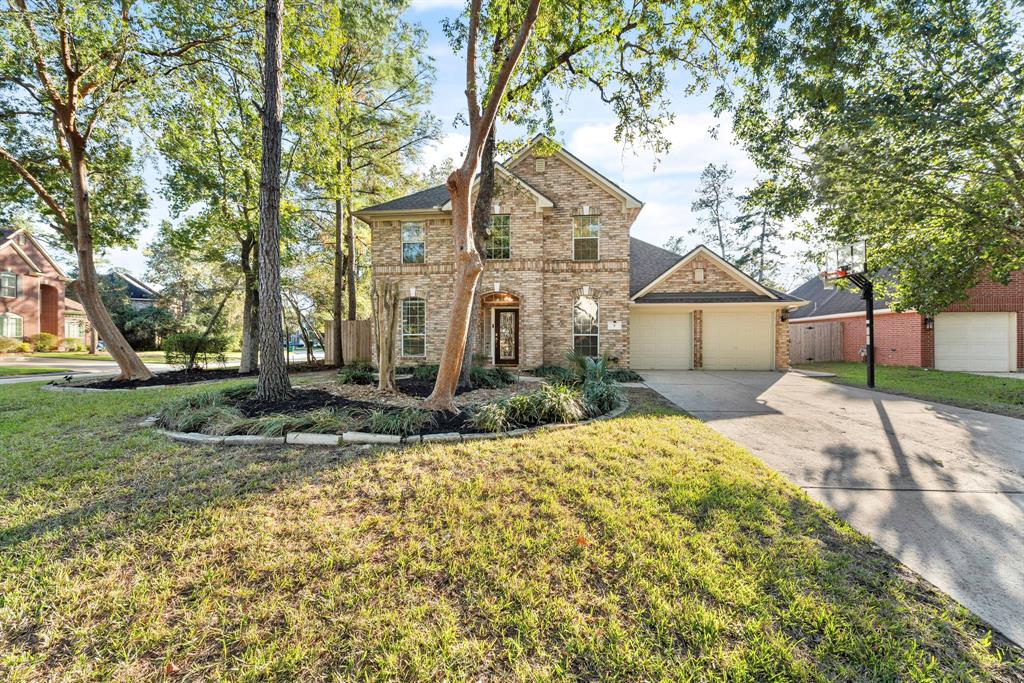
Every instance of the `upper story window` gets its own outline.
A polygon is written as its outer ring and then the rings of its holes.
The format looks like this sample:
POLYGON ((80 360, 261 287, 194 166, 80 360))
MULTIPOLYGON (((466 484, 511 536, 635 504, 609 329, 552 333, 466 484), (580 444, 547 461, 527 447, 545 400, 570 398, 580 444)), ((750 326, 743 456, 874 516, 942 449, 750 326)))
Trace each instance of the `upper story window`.
POLYGON ((403 356, 425 356, 425 300, 418 298, 407 298, 402 301, 401 312, 401 350, 403 356))
POLYGON ((599 216, 583 216, 574 216, 573 241, 573 259, 577 261, 595 261, 599 259, 599 244, 600 220, 599 216))
POLYGON ((490 228, 487 240, 485 244, 484 255, 487 260, 507 260, 511 258, 510 247, 510 215, 505 214, 501 215, 492 215, 490 228))
POLYGON ((425 233, 423 223, 419 222, 402 222, 401 227, 402 249, 402 263, 409 264, 421 264, 425 262, 425 233))
POLYGON ((8 272, 4 272, 0 274, 0 297, 17 297, 19 293, 18 290, 18 274, 8 272))
POLYGON ((0 314, 0 337, 14 338, 19 339, 23 336, 23 321, 21 317, 12 313, 0 314))
POLYGON ((579 296, 574 300, 573 317, 573 350, 585 356, 597 357, 599 353, 599 307, 596 299, 589 296, 579 296))

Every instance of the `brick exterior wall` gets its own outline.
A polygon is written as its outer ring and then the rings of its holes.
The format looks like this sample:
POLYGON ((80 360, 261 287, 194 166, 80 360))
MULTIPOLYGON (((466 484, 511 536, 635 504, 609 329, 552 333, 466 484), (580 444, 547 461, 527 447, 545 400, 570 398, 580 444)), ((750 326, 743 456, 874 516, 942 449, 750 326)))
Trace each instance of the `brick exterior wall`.
POLYGON ((28 239, 19 234, 14 236, 15 242, 42 271, 34 274, 32 269, 11 245, 0 250, 0 271, 12 272, 20 276, 20 295, 14 298, 0 297, 0 314, 8 312, 21 316, 23 336, 27 337, 43 332, 49 332, 64 337, 64 305, 65 283, 41 251, 28 239))
POLYGON ((733 274, 725 270, 712 261, 698 255, 682 265, 668 277, 657 285, 651 292, 660 293, 695 292, 746 292, 750 290, 750 286, 742 281, 733 274), (694 280, 694 271, 699 268, 704 268, 704 282, 698 282, 694 280))
MULTIPOLYGON (((510 214, 511 259, 486 261, 477 292, 480 297, 498 290, 519 298, 519 367, 530 368, 545 364, 565 364, 565 353, 572 348, 572 310, 574 297, 586 290, 599 302, 599 350, 627 368, 629 361, 629 229, 640 210, 624 208, 623 201, 558 157, 546 158, 544 173, 535 171, 535 157, 530 153, 513 164, 513 171, 555 203, 555 209, 538 210, 534 195, 499 173, 494 201, 502 214, 510 214), (585 205, 589 215, 600 215, 599 261, 573 261, 573 216, 581 213, 585 205), (611 322, 618 322, 620 329, 607 329, 611 322)), ((369 218, 372 232, 371 253, 375 278, 398 281, 402 299, 410 296, 414 287, 416 297, 426 300, 426 354, 422 357, 399 357, 399 362, 438 362, 446 333, 452 296, 453 253, 450 217, 435 211, 369 218), (423 220, 425 227, 426 251, 425 264, 401 264, 400 224, 408 220, 423 220)), ((490 356, 492 333, 489 308, 484 308, 478 326, 476 353, 490 356)))
MULTIPOLYGON (((907 365, 925 367, 934 367, 935 344, 934 330, 925 329, 924 317, 914 312, 880 314, 875 312, 875 331, 876 363, 888 365, 907 365)), ((964 301, 944 309, 945 312, 1016 312, 1017 336, 1016 365, 1018 369, 1024 368, 1024 270, 1014 273, 1008 286, 992 282, 985 282, 970 290, 964 301)), ((843 324, 843 360, 860 361, 859 351, 866 343, 865 319, 862 315, 853 317, 820 319, 821 323, 839 319, 843 324)))
POLYGON ((790 366, 790 343, 789 326, 788 322, 785 318, 783 309, 775 311, 775 364, 776 370, 787 370, 790 366))

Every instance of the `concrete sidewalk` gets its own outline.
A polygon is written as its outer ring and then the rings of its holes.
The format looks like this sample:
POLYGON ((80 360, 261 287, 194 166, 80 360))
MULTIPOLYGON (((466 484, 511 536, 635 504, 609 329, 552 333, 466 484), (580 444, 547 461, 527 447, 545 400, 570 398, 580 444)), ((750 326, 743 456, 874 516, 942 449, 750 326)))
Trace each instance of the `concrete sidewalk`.
POLYGON ((724 435, 745 446, 904 563, 973 611, 1018 644, 1024 644, 1024 420, 985 413, 834 384, 793 373, 652 371, 643 373, 647 384, 724 435))

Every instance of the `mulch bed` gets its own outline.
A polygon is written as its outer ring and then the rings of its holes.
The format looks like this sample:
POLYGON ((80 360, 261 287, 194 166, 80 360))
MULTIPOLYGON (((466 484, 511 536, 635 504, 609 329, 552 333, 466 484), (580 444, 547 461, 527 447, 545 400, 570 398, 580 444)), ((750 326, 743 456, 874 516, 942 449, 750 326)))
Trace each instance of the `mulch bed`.
MULTIPOLYGON (((257 417, 272 414, 297 414, 329 407, 339 410, 369 410, 374 409, 397 410, 401 408, 362 401, 352 400, 323 390, 310 388, 294 390, 289 398, 278 401, 267 401, 247 400, 232 404, 247 417, 257 417)), ((467 422, 468 415, 464 411, 459 413, 449 413, 441 411, 434 411, 434 424, 417 433, 426 434, 452 432, 475 433, 480 431, 467 422)), ((404 392, 404 387, 401 380, 398 385, 404 392)))
MULTIPOLYGON (((256 377, 259 373, 239 373, 237 368, 225 368, 221 369, 200 369, 189 371, 183 370, 155 373, 152 378, 145 380, 132 380, 124 381, 111 378, 84 383, 75 383, 74 386, 92 389, 136 389, 141 387, 162 386, 169 386, 202 382, 250 377, 256 377)), ((319 365, 304 363, 289 366, 289 373, 297 373, 322 371, 326 368, 319 365)))

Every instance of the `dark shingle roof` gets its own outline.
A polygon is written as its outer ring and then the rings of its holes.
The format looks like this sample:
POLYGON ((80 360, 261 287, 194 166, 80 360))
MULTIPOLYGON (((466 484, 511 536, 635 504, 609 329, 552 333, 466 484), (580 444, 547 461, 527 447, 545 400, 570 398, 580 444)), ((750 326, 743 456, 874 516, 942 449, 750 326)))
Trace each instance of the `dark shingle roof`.
MULTIPOLYGON (((791 292, 796 298, 808 301, 808 304, 792 312, 790 316, 791 320, 803 318, 856 313, 864 313, 866 306, 859 290, 855 288, 826 290, 822 281, 819 277, 813 277, 791 292)), ((874 301, 874 309, 879 310, 889 308, 889 300, 882 299, 874 301)), ((884 278, 884 273, 878 274, 884 278)))
POLYGON ((361 210, 355 213, 409 210, 428 210, 438 208, 446 203, 450 198, 447 186, 443 184, 401 197, 373 206, 361 210))
POLYGON ((676 253, 638 239, 630 237, 630 296, 634 295, 655 280, 667 270, 680 261, 684 257, 676 253))

